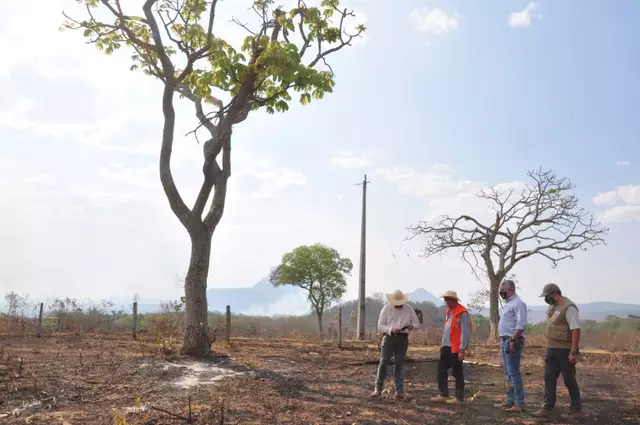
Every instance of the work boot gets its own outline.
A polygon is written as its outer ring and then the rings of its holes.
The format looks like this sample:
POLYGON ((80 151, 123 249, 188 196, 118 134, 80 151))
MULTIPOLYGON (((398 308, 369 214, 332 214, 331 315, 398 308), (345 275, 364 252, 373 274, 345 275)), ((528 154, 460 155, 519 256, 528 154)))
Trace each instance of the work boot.
POLYGON ((452 397, 454 398, 449 398, 446 402, 447 404, 452 405, 457 405, 461 403, 461 400, 456 399, 458 398, 452 397))
POLYGON ((494 405, 495 408, 504 409, 509 409, 513 407, 514 405, 507 402, 503 402, 494 405))
POLYGON ((397 392, 395 395, 395 400, 399 402, 404 401, 405 397, 403 392, 397 392))
POLYGON ((431 398, 431 400, 432 402, 443 403, 448 401, 449 399, 449 397, 445 397, 441 395, 431 398))
POLYGON ((548 408, 541 408, 532 415, 539 418, 550 418, 553 414, 553 410, 548 408))
POLYGON ((375 388, 373 392, 370 395, 371 398, 376 398, 380 396, 381 395, 381 391, 377 388, 375 388))
POLYGON ((518 413, 522 412, 522 408, 520 405, 516 404, 515 404, 508 408, 505 408, 505 411, 513 413, 518 413))
POLYGON ((568 419, 584 419, 585 417, 584 413, 580 410, 571 410, 569 414, 567 416, 568 419))

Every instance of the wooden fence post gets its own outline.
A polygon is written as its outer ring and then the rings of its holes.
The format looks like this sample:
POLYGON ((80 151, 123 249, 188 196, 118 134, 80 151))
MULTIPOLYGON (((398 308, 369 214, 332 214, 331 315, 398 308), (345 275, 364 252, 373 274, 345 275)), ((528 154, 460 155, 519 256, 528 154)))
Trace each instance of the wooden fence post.
POLYGON ((40 338, 41 336, 42 321, 43 315, 43 303, 40 303, 39 314, 37 328, 36 334, 36 338, 40 338))
POLYGON ((227 305, 226 308, 225 332, 225 336, 228 344, 229 343, 230 344, 231 324, 231 314, 230 305, 227 305))
POLYGON ((133 302, 133 319, 132 332, 132 336, 134 340, 137 340, 137 306, 138 306, 137 302, 133 302))
POLYGON ((341 350, 342 348, 342 308, 339 308, 338 324, 339 330, 339 334, 338 336, 339 338, 338 346, 341 350))

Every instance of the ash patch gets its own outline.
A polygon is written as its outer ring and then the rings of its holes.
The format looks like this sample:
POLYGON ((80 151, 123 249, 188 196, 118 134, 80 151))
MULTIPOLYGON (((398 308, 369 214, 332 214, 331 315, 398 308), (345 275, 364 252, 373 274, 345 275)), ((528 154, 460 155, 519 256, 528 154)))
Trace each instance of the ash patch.
POLYGON ((226 360, 219 361, 211 360, 182 360, 174 362, 162 361, 141 362, 138 367, 138 373, 147 376, 160 376, 164 380, 169 381, 172 386, 187 389, 202 385, 212 385, 218 383, 224 379, 242 375, 246 372, 241 371, 236 368, 226 360))

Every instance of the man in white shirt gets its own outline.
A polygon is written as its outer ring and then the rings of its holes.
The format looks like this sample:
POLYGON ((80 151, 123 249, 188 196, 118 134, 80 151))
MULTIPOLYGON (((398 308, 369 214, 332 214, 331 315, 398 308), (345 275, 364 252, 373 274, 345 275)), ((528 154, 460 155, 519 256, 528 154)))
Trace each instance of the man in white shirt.
POLYGON ((397 290, 391 294, 387 294, 388 304, 383 307, 378 320, 378 329, 383 335, 380 358, 374 390, 370 397, 376 397, 380 396, 387 373, 387 369, 393 354, 394 358, 395 399, 399 401, 404 400, 403 380, 404 382, 403 368, 408 346, 408 332, 418 327, 420 323, 415 310, 407 304, 409 295, 397 290))
POLYGON ((516 293, 515 283, 511 280, 504 280, 499 287, 499 295, 504 300, 504 304, 498 326, 498 330, 501 341, 501 352, 504 375, 508 385, 505 402, 495 406, 511 412, 521 412, 525 402, 524 386, 520 367, 521 359, 525 343, 525 330, 527 326, 527 305, 516 293))

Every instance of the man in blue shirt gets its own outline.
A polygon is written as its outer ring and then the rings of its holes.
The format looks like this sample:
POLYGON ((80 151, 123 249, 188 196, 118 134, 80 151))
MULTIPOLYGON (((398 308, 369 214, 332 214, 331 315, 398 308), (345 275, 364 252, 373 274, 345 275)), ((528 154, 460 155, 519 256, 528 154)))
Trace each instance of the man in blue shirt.
POLYGON ((498 330, 501 341, 501 352, 505 378, 509 385, 505 402, 495 406, 511 412, 520 412, 525 402, 524 388, 520 365, 521 358, 525 340, 524 333, 527 326, 527 305, 516 294, 514 281, 505 279, 499 286, 499 295, 505 301, 498 326, 498 330))

